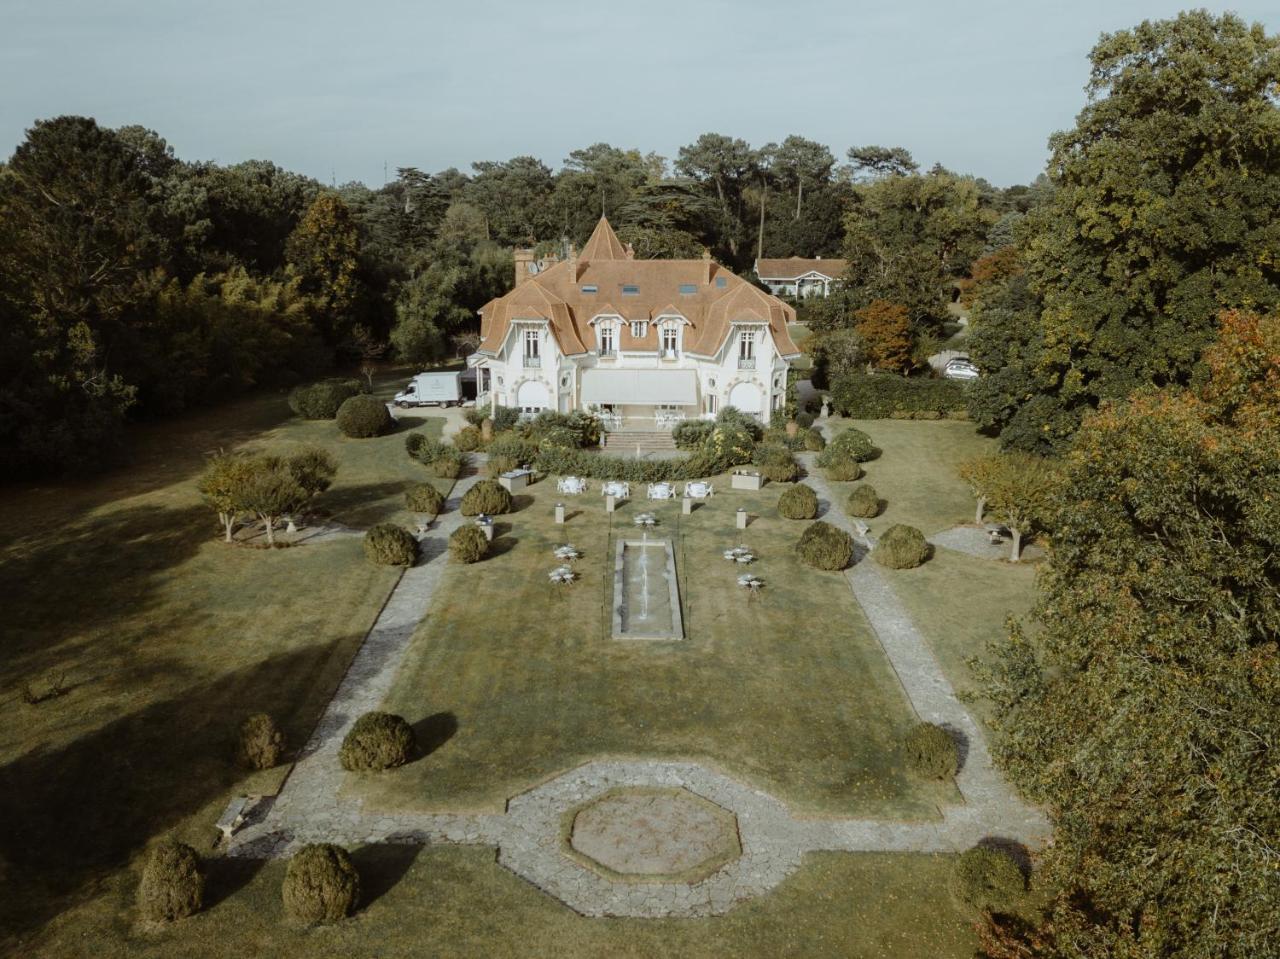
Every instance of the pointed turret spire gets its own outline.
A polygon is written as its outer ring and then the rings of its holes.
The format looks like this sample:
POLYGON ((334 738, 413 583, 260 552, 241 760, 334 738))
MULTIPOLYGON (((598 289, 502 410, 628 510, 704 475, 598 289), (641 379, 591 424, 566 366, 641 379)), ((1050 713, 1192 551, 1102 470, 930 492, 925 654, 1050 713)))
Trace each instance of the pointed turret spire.
POLYGON ((629 258, 627 252, 610 225, 607 219, 602 216, 582 251, 579 259, 586 261, 625 260, 629 258))

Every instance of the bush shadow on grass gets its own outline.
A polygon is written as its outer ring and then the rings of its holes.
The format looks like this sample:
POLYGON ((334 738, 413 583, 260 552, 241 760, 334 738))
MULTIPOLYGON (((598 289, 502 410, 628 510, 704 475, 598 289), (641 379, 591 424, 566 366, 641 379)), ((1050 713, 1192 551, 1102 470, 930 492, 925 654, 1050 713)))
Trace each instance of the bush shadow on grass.
POLYGON ((1026 881, 1030 880, 1033 868, 1033 860, 1030 851, 1022 842, 1008 837, 996 836, 987 836, 978 841, 977 846, 1000 852, 1008 856, 1018 867, 1026 881))
POLYGON ((517 513, 525 511, 534 505, 535 499, 532 495, 524 494, 514 494, 512 497, 512 503, 510 513, 517 513))
POLYGON ((417 759, 426 758, 444 745, 457 733, 459 726, 456 715, 450 711, 441 711, 426 717, 413 724, 413 728, 417 745, 417 759))
POLYGON ((265 859, 218 856, 205 861, 206 879, 203 909, 207 911, 218 907, 251 883, 266 863, 265 859))
POLYGON ((489 543, 484 559, 486 560, 505 555, 515 548, 519 541, 513 534, 513 525, 508 523, 494 523, 494 539, 489 543))
MULTIPOLYGON (((0 821, 15 827, 0 831, 0 855, 13 876, 23 876, 22 888, 0 899, 0 929, 17 940, 48 923, 53 917, 99 894, 103 882, 126 865, 153 839, 183 825, 184 820, 228 795, 244 775, 233 765, 227 745, 230 730, 243 714, 279 709, 283 690, 302 676, 313 675, 318 663, 332 657, 337 647, 350 645, 350 637, 271 657, 250 667, 233 670, 211 680, 194 681, 179 694, 123 716, 58 748, 37 746, 0 769, 0 821)), ((212 817, 204 830, 189 823, 177 833, 178 837, 205 847, 214 834, 212 817)), ((218 896, 226 898, 248 879, 233 869, 217 879, 218 896)), ((315 723, 315 715, 287 716, 290 735, 299 737, 315 723)))
POLYGON ((351 856, 360 876, 360 897, 356 908, 363 910, 371 906, 395 887, 411 869, 420 851, 420 844, 407 842, 403 844, 377 844, 363 846, 351 852, 351 856))
MULTIPOLYGON (((340 486, 323 493, 315 502, 315 515, 327 517, 350 527, 363 528, 387 521, 398 513, 406 510, 403 493, 414 483, 408 480, 395 480, 349 486, 340 486)), ((428 482, 425 474, 422 482, 428 482)))

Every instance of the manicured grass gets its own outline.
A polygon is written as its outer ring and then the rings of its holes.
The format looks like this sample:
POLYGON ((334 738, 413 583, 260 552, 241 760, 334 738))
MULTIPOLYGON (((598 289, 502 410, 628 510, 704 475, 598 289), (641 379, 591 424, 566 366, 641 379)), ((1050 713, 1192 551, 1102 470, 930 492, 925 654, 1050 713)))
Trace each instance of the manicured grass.
POLYGON ((896 744, 914 719, 900 686, 841 574, 802 568, 790 549, 806 524, 779 518, 774 504, 782 486, 770 486, 758 493, 729 492, 722 477, 715 498, 682 519, 678 503, 631 502, 609 519, 597 490, 569 502, 576 515, 563 528, 553 525, 554 484, 549 479, 518 498, 519 512, 500 518, 494 556, 472 567, 451 567, 430 616, 421 624, 385 708, 414 722, 433 751, 420 761, 379 776, 347 779, 373 807, 499 809, 505 799, 564 769, 599 755, 693 758, 709 762, 781 796, 800 810, 908 818, 936 817, 938 803, 955 799, 954 786, 916 783, 901 769, 896 744), (621 641, 610 638, 615 537, 638 538, 632 517, 647 508, 661 517, 652 537, 674 539, 687 638, 684 642, 621 641), (750 569, 768 584, 758 598, 749 600, 723 550, 743 541, 761 557, 750 569), (569 540, 581 549, 580 580, 567 588, 549 584, 553 546, 569 540), (734 510, 742 504, 759 516, 743 534, 734 529, 734 510))
MULTIPOLYGON (((956 476, 959 465, 967 459, 995 451, 996 441, 979 435, 971 422, 947 420, 854 420, 832 416, 829 424, 833 435, 850 426, 858 428, 869 435, 882 452, 880 458, 864 464, 865 474, 863 481, 872 484, 887 505, 881 515, 868 521, 873 534, 878 534, 892 524, 903 523, 920 528, 927 536, 955 525, 973 521, 976 504, 967 486, 956 476)), ((853 484, 833 483, 838 495, 845 496, 853 484)))
POLYGON ((482 956, 497 959, 536 957, 761 957, 913 959, 966 959, 974 953, 973 917, 957 908, 946 888, 951 856, 815 854, 773 894, 741 904, 723 916, 701 919, 583 918, 494 863, 493 849, 449 847, 417 849, 400 847, 368 848, 355 853, 365 895, 357 917, 335 925, 302 930, 283 918, 279 892, 285 864, 216 862, 210 879, 211 909, 169 927, 151 930, 138 925, 132 899, 133 877, 120 877, 106 896, 44 929, 28 954, 84 959, 165 959, 177 955, 197 959, 249 956, 393 959, 482 956))
MULTIPOLYGON (((291 420, 283 395, 263 394, 224 407, 137 431, 129 465, 91 480, 8 488, 0 504, 0 595, 4 596, 3 695, 8 717, 0 739, 0 854, 11 882, 0 905, 0 930, 21 935, 41 925, 68 903, 86 896, 158 834, 175 827, 205 838, 228 796, 247 781, 230 761, 233 731, 247 713, 272 711, 295 747, 306 737, 398 576, 364 561, 358 537, 276 551, 229 547, 219 541, 216 518, 201 502, 194 484, 208 452, 245 443, 282 448, 297 440, 317 441, 336 451, 343 463, 335 489, 317 501, 350 522, 389 508, 408 471, 391 471, 393 436, 349 451, 331 424, 291 420), (66 693, 33 706, 20 701, 23 683, 42 689, 64 675, 66 693), (373 508, 360 505, 370 486, 385 491, 373 508), (381 449, 370 466, 358 463, 362 451, 381 449)), ((271 788, 268 776, 256 778, 254 788, 271 788)))
MULTIPOLYGON (((962 694, 979 691, 967 662, 969 658, 988 659, 988 644, 1005 638, 1007 616, 1024 617, 1035 602, 1035 568, 1030 564, 1014 564, 982 559, 946 549, 936 549, 933 557, 921 567, 910 570, 882 569, 909 615, 929 643, 953 686, 962 694)), ((969 706, 985 716, 985 703, 979 699, 969 706)))

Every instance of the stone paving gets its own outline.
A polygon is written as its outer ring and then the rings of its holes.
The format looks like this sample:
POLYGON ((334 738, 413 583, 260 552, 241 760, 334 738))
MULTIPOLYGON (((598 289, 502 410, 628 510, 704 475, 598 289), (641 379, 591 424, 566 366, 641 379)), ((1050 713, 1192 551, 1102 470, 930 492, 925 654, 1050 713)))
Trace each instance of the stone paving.
MULTIPOLYGON (((1011 553, 1011 541, 1005 537, 999 544, 992 544, 987 531, 981 527, 961 525, 936 533, 928 538, 932 544, 979 558, 996 561, 1008 561, 1011 553)), ((1027 562, 1043 557, 1044 553, 1043 549, 1034 543, 1028 543, 1024 540, 1020 561, 1027 562)))
MULTIPOLYGON (((1047 820, 1020 800, 995 769, 981 728, 965 710, 932 654, 875 564, 864 560, 875 543, 863 538, 853 567, 844 574, 885 651, 909 701, 921 719, 949 727, 962 745, 963 765, 956 779, 964 804, 946 807, 940 820, 922 822, 797 818, 783 802, 703 763, 633 759, 596 760, 567 771, 509 800, 502 814, 395 813, 364 809, 361 800, 339 795, 344 775, 336 756, 343 736, 360 713, 381 705, 419 620, 425 615, 443 570, 446 537, 465 520, 457 513, 457 501, 475 479, 460 481, 437 529, 424 536, 421 562, 404 573, 277 798, 262 801, 228 843, 228 855, 255 858, 284 856, 306 842, 422 844, 444 842, 495 846, 499 863, 585 916, 715 916, 774 888, 799 867, 806 852, 827 850, 859 852, 958 852, 982 840, 1001 840, 1037 849, 1048 836, 1047 820), (669 871, 655 859, 633 879, 606 875, 629 860, 625 854, 602 872, 577 859, 566 841, 566 826, 585 810, 615 797, 652 797, 655 791, 683 791, 724 811, 736 823, 739 851, 710 875, 677 881, 663 875, 686 863, 672 849, 707 849, 707 842, 678 835, 681 813, 661 816, 641 828, 632 865, 644 865, 644 855, 669 856, 669 871)), ((851 532, 856 530, 808 453, 803 456, 810 483, 825 502, 824 519, 851 532)), ((595 825, 613 842, 623 842, 626 829, 609 830, 599 818, 595 825)), ((618 806, 619 819, 635 819, 637 804, 618 806)))

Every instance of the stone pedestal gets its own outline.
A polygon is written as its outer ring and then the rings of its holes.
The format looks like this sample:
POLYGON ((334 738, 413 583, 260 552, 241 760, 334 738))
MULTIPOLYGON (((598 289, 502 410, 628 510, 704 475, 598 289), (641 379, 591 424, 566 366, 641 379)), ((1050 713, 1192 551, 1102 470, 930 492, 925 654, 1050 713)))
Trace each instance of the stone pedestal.
POLYGON ((610 494, 606 496, 606 513, 613 513, 616 509, 616 496, 610 494))
POLYGON ((763 478, 760 473, 751 471, 735 471, 731 476, 731 488, 735 489, 750 490, 758 490, 762 489, 763 483, 763 478))
POLYGON ((565 506, 561 503, 557 503, 555 506, 555 523, 562 526, 565 522, 565 506))
POLYGON ((494 524, 491 518, 482 518, 476 520, 475 526, 485 535, 487 540, 491 542, 494 537, 494 524))
POLYGON ((681 504, 682 508, 682 515, 690 515, 692 511, 692 499, 687 496, 682 498, 681 504))
POLYGON ((736 529, 746 529, 748 525, 748 514, 745 508, 739 507, 736 512, 736 529))

